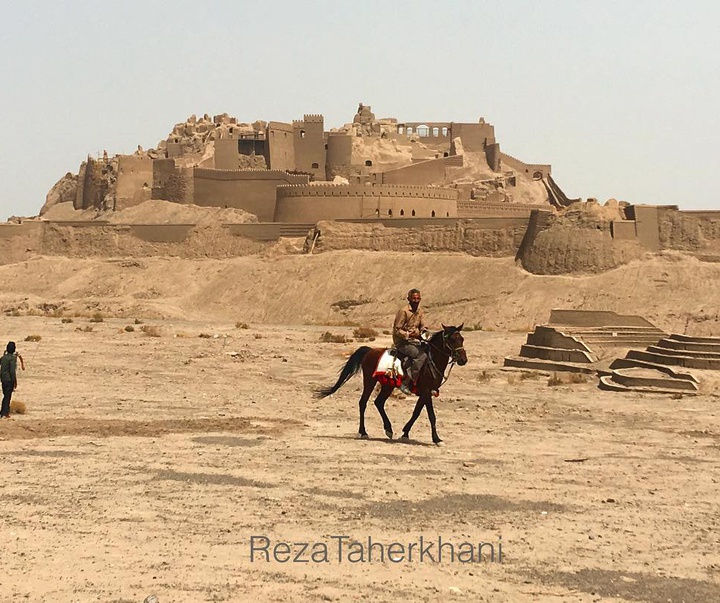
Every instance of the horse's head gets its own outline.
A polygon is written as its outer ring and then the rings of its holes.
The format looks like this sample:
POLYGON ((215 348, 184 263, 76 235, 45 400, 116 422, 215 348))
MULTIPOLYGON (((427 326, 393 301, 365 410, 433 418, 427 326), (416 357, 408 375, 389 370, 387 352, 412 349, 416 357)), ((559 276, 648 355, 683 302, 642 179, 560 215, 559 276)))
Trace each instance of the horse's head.
POLYGON ((442 325, 443 331, 442 330, 443 344, 450 352, 452 361, 461 366, 465 365, 467 362, 467 356, 464 347, 464 339, 460 332, 464 325, 464 323, 457 327, 442 325))

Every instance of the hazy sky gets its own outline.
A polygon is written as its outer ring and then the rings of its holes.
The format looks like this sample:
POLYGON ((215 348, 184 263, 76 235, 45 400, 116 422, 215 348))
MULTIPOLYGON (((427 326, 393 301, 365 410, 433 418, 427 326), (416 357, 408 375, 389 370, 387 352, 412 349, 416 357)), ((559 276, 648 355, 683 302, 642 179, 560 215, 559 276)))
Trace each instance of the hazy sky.
POLYGON ((370 105, 376 116, 411 120, 475 122, 482 116, 493 125, 502 150, 528 162, 551 163, 555 179, 569 197, 615 198, 636 203, 677 204, 684 208, 720 208, 720 197, 713 184, 720 162, 720 3, 709 0, 588 0, 322 1, 224 0, 199 2, 154 0, 113 2, 1 0, 3 26, 0 35, 0 109, 3 119, 0 147, 0 218, 37 215, 51 186, 68 171, 76 173, 88 153, 132 153, 138 146, 153 147, 190 115, 229 113, 242 121, 299 119, 306 113, 324 113, 326 130, 351 121, 359 102, 370 105))

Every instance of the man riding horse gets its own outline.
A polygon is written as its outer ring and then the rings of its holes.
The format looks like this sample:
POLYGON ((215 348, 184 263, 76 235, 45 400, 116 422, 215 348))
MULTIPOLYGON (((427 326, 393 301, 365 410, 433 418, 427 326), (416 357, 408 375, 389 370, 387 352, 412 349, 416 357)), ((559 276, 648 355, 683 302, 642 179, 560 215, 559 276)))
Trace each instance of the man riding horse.
POLYGON ((424 310, 420 308, 421 294, 418 289, 411 289, 407 295, 408 305, 403 307, 397 312, 393 326, 393 339, 394 345, 398 352, 412 359, 411 365, 406 368, 408 379, 402 379, 401 391, 407 395, 415 388, 420 371, 428 357, 421 338, 427 329, 424 319, 424 310))

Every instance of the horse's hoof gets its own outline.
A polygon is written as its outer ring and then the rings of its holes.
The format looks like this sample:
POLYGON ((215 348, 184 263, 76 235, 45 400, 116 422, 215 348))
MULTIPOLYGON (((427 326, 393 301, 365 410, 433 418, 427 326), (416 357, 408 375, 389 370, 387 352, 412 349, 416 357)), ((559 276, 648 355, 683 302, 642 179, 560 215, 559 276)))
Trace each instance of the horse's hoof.
POLYGON ((386 430, 385 433, 388 439, 392 440, 394 435, 392 431, 386 430))
POLYGON ((444 447, 445 445, 444 441, 440 440, 436 440, 438 441, 434 441, 434 444, 439 447, 444 447))
POLYGON ((408 434, 403 434, 400 438, 401 441, 405 441, 406 443, 410 439, 408 434))
POLYGON ((357 439, 360 439, 365 440, 369 439, 369 435, 366 433, 364 434, 358 434, 357 439))

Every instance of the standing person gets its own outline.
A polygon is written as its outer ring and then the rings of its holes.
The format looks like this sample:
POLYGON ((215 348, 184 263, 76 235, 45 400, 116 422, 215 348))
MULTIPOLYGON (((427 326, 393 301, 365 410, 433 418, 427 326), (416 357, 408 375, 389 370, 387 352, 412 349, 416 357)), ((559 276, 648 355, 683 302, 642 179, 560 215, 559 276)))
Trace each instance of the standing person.
POLYGON ((0 411, 0 418, 10 418, 10 403, 13 391, 17 388, 17 378, 16 374, 17 362, 17 357, 15 353, 16 345, 12 341, 7 344, 6 351, 0 359, 0 378, 3 396, 0 411))
POLYGON ((421 339, 422 333, 427 330, 424 318, 424 310, 420 308, 421 294, 418 289, 411 289, 407 294, 408 305, 398 311, 395 318, 393 328, 393 341, 396 348, 399 352, 413 359, 412 365, 408 369, 408 377, 412 385, 403 380, 401 387, 401 391, 406 394, 410 394, 416 383, 421 369, 428 357, 422 346, 421 339))

